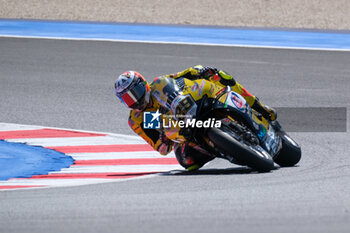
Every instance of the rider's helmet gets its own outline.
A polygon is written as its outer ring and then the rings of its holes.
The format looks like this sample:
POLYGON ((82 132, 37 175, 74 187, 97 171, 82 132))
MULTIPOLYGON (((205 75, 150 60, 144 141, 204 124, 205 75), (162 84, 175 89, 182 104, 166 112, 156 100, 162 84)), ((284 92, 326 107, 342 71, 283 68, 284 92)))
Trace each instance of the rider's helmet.
POLYGON ((120 101, 128 107, 137 110, 143 110, 147 105, 149 101, 150 91, 150 87, 144 77, 139 73, 135 71, 126 71, 117 78, 115 84, 115 92, 116 96, 120 99, 120 101))

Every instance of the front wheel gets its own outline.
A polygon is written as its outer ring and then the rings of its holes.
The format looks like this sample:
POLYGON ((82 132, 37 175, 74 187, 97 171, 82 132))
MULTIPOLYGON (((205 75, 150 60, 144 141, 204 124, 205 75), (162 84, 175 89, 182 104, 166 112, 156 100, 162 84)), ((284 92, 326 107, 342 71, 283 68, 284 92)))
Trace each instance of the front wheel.
POLYGON ((242 140, 240 141, 230 134, 234 133, 224 128, 210 128, 207 133, 209 139, 221 153, 231 156, 240 163, 248 166, 260 172, 267 172, 274 169, 274 164, 273 160, 269 154, 258 145, 254 145, 242 140))
POLYGON ((301 149, 299 145, 290 137, 286 134, 285 134, 281 137, 282 139, 282 148, 278 155, 274 158, 275 162, 282 167, 290 167, 295 165, 300 161, 301 157, 301 149))

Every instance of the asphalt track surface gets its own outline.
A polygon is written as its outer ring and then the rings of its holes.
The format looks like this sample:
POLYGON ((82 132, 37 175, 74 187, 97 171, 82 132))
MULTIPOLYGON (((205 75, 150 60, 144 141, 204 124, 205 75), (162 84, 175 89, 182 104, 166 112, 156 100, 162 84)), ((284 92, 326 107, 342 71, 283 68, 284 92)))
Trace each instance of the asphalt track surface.
MULTIPOLYGON (((215 160, 197 173, 173 172, 151 178, 131 180, 122 182, 64 188, 6 191, 0 192, 0 232, 223 232, 350 232, 350 186, 349 121, 347 121, 348 129, 346 133, 307 133, 299 132, 290 134, 302 145, 303 157, 298 166, 291 168, 284 168, 261 174, 252 172, 248 169, 235 166, 223 160, 215 160)), ((117 102, 113 94, 113 83, 116 76, 126 70, 133 69, 140 71, 149 79, 162 74, 175 72, 196 64, 217 66, 231 73, 250 91, 272 106, 281 107, 350 107, 350 52, 338 52, 274 49, 238 48, 186 45, 165 45, 134 43, 96 42, 0 38, 0 122, 28 124, 132 134, 127 125, 127 110, 117 102)))

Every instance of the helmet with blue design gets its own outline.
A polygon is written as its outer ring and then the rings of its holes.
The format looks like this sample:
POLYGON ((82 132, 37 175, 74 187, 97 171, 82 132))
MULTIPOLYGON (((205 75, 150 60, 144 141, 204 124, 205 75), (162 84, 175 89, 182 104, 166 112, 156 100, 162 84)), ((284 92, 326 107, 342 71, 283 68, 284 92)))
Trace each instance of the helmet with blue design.
POLYGON ((144 77, 139 73, 135 71, 126 71, 117 78, 115 82, 115 93, 122 103, 128 107, 132 109, 139 110, 143 110, 147 105, 149 101, 150 93, 150 87, 144 77))

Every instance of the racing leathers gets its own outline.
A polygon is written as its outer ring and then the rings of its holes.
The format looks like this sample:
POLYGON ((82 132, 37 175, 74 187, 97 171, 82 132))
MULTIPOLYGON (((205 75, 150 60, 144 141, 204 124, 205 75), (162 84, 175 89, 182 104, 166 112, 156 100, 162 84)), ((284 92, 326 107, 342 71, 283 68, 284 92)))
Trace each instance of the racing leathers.
POLYGON ((166 113, 167 111, 163 104, 159 103, 157 96, 160 90, 157 90, 157 79, 162 78, 170 78, 175 79, 185 78, 190 80, 203 79, 210 81, 219 86, 223 87, 230 86, 233 91, 243 96, 249 105, 251 107, 261 114, 266 118, 270 120, 275 120, 276 116, 275 110, 262 104, 259 99, 251 94, 229 74, 221 70, 214 68, 198 65, 174 74, 165 75, 157 78, 150 84, 151 89, 150 100, 148 105, 143 111, 131 110, 128 123, 131 128, 149 144, 162 155, 165 155, 172 151, 173 147, 174 147, 175 154, 178 161, 183 167, 189 170, 195 170, 201 167, 206 163, 214 158, 209 154, 199 150, 197 150, 193 147, 185 143, 175 143, 167 138, 162 129, 146 129, 143 125, 143 112, 156 112, 157 110, 161 113, 166 113))

